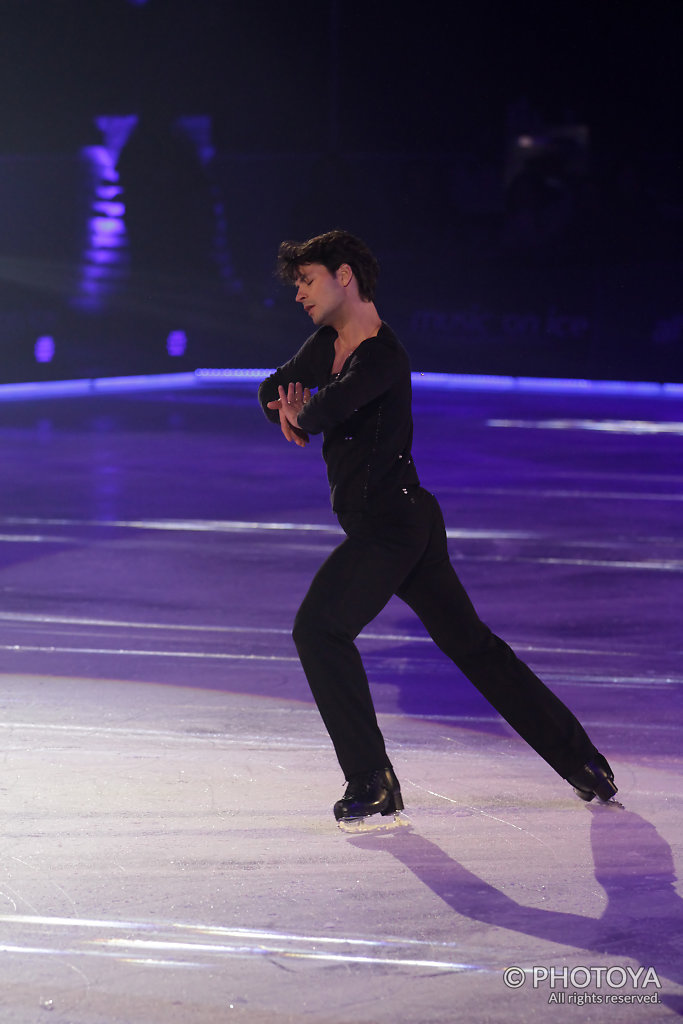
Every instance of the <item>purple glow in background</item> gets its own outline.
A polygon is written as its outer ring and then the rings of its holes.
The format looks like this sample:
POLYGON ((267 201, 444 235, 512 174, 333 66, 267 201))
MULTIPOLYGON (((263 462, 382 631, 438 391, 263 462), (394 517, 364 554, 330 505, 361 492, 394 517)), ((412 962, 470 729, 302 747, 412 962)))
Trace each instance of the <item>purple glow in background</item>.
POLYGON ((53 336, 46 335, 37 338, 34 348, 35 360, 39 363, 50 363, 54 357, 56 348, 53 336))
POLYGON ((360 27, 337 0, 321 5, 303 32, 289 9, 275 3, 254 7, 187 0, 62 0, 70 28, 55 48, 60 15, 49 0, 9 5, 5 27, 22 58, 2 66, 0 184, 1 274, 0 339, 8 381, 25 379, 37 336, 53 336, 59 349, 48 372, 100 376, 169 370, 168 333, 184 330, 198 365, 273 365, 302 326, 271 272, 278 243, 338 225, 365 237, 381 259, 380 305, 421 371, 469 374, 664 381, 678 379, 683 318, 679 286, 682 218, 680 110, 682 70, 672 5, 663 2, 655 19, 635 5, 617 8, 579 0, 570 7, 494 3, 495 19, 487 8, 439 4, 438 17, 412 22, 378 5, 366 5, 360 27), (353 78, 342 82, 342 58, 352 42, 358 54, 353 78), (394 54, 411 55, 396 77, 394 54), (293 97, 309 96, 305 114, 293 97))
POLYGON ((188 341, 186 333, 181 330, 175 330, 169 333, 167 340, 167 350, 170 357, 180 357, 184 355, 186 351, 188 341))
POLYGON ((97 117, 96 123, 104 138, 103 145, 84 147, 83 154, 90 167, 91 197, 86 242, 82 257, 80 283, 72 304, 77 308, 89 310, 99 309, 107 298, 117 293, 124 280, 128 265, 127 239, 125 223, 125 202, 116 165, 121 151, 138 120, 136 114, 122 117, 97 117))

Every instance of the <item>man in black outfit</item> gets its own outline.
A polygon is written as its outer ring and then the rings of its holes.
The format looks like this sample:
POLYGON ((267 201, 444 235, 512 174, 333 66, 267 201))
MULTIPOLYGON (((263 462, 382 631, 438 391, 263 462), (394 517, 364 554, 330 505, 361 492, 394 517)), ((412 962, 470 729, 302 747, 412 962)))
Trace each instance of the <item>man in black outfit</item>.
POLYGON ((333 508, 346 537, 319 569, 297 614, 292 634, 307 678, 348 784, 344 796, 333 808, 340 826, 375 814, 390 815, 404 808, 399 784, 386 751, 355 639, 395 593, 415 611, 432 638, 511 726, 585 799, 609 799, 617 792, 612 771, 571 712, 479 618, 449 560, 443 518, 437 500, 421 487, 411 454, 412 432, 410 364, 406 352, 388 325, 380 320, 373 299, 379 264, 362 241, 345 231, 331 231, 302 243, 282 242, 278 256, 278 274, 298 288, 296 296, 316 328, 299 351, 260 385, 258 398, 269 420, 279 423, 286 440, 305 447, 310 433, 321 433, 333 508))

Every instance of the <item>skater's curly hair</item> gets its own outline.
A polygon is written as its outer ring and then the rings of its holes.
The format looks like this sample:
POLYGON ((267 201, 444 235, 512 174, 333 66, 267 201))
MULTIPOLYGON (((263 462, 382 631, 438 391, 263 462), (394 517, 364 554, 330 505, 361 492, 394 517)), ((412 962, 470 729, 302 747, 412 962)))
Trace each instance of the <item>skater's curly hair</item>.
POLYGON ((284 241, 279 245, 276 273, 283 280, 295 285, 303 265, 315 263, 324 265, 332 275, 343 264, 349 264, 357 282, 360 297, 365 301, 370 302, 374 300, 376 284, 379 273, 379 263, 362 240, 346 231, 335 229, 302 242, 284 241))

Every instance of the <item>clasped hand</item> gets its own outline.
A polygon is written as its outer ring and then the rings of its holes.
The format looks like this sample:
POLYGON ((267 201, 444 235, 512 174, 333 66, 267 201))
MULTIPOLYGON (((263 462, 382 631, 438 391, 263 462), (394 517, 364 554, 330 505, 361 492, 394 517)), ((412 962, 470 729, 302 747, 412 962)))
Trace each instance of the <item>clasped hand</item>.
POLYGON ((267 408, 279 411, 281 429, 286 440, 293 441, 299 446, 304 446, 309 442, 308 434, 299 427, 297 420, 299 414, 310 399, 311 393, 309 388, 303 388, 301 383, 289 382, 287 392, 281 384, 278 388, 279 399, 267 403, 267 408))

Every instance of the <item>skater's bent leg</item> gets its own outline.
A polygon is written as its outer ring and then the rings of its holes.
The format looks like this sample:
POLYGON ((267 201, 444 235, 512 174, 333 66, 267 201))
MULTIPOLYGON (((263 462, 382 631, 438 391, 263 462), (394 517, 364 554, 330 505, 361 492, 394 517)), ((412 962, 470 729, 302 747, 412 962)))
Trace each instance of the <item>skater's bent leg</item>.
POLYGON ((378 768, 391 767, 377 720, 366 674, 355 641, 358 634, 382 609, 394 592, 401 571, 390 551, 347 538, 329 557, 317 573, 295 619, 293 637, 308 682, 346 778, 378 768))

